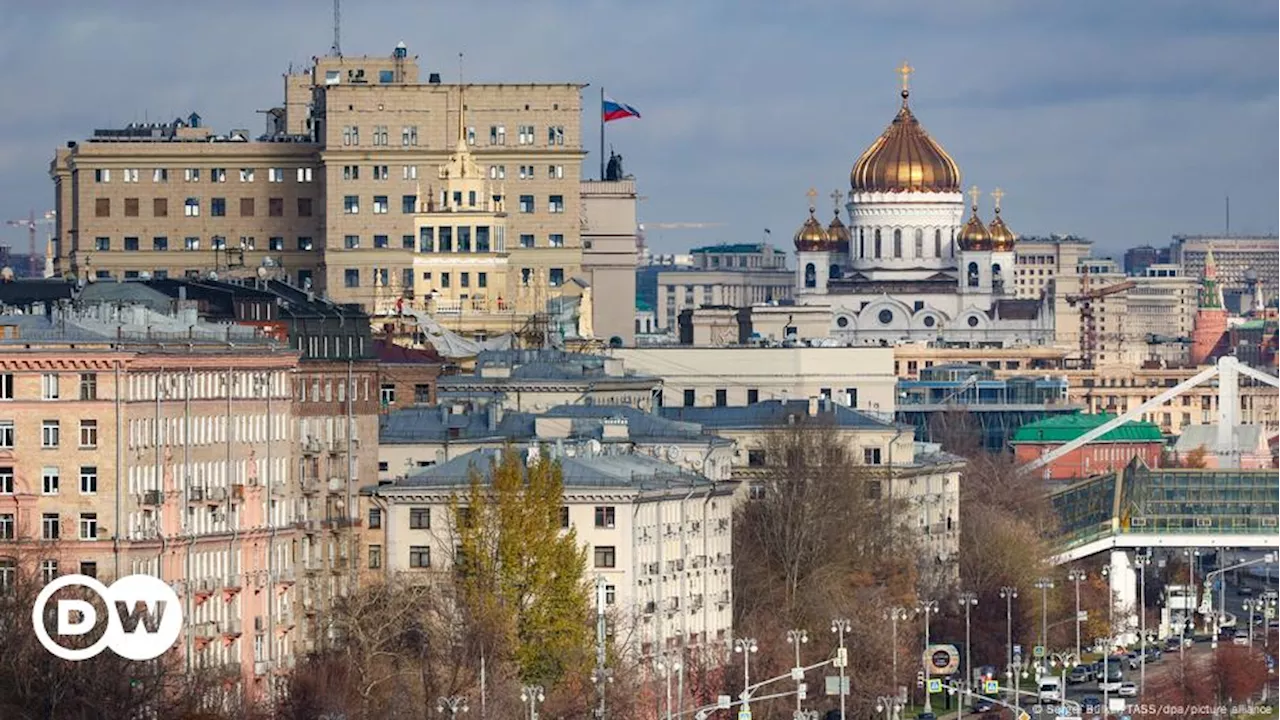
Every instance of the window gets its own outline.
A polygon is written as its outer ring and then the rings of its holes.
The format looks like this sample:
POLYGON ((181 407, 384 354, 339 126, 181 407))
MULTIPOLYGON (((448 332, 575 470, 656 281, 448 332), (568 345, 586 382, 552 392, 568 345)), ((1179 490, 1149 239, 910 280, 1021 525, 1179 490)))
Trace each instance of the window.
POLYGON ((534 235, 530 234, 521 234, 519 238, 519 247, 525 249, 535 248, 535 242, 534 235))
POLYGON ((0 374, 0 400, 14 400, 14 376, 11 372, 4 374, 0 374))
POLYGON ((420 227, 419 234, 419 250, 422 252, 434 252, 434 228, 428 226, 420 227))
POLYGON ((441 272, 439 280, 440 280, 440 288, 451 288, 451 276, 449 272, 441 272))
POLYGON ((568 506, 561 506, 559 509, 560 529, 568 529, 570 526, 570 510, 568 506))
POLYGON ((139 180, 139 170, 135 168, 127 168, 122 171, 123 178, 123 182, 130 183, 137 183, 139 180))
POLYGON ((110 251, 110 237, 96 237, 94 243, 94 250, 101 252, 110 251))
POLYGON ((563 165, 548 165, 548 178, 553 179, 562 179, 564 170, 563 165))
POLYGON ((50 559, 41 561, 41 573, 42 581, 47 584, 51 582, 59 576, 59 565, 57 560, 50 559))
POLYGON ((358 269, 350 268, 344 270, 344 286, 348 288, 356 288, 360 286, 358 269))
POLYGON ((195 251, 200 249, 200 237, 184 237, 184 250, 195 251))
POLYGON ((343 141, 343 145, 348 146, 359 145, 359 130, 358 126, 345 126, 342 131, 343 141))
POLYGON ((16 576, 17 570, 16 565, 16 561, 8 558, 0 559, 0 594, 13 588, 16 581, 16 576))
POLYGON ((359 196, 349 195, 344 197, 344 214, 359 214, 359 196))
POLYGON ((439 248, 440 252, 453 252, 452 231, 452 227, 439 227, 439 248))
POLYGON ((382 510, 379 508, 370 508, 368 516, 368 527, 371 529, 380 529, 382 526, 382 510))
POLYGON ((494 165, 489 167, 489 177, 496 180, 505 179, 505 165, 494 165))
POLYGON ((10 466, 0 467, 0 495, 10 495, 14 493, 14 474, 13 467, 10 466))
POLYGON ((239 172, 240 182, 254 182, 255 172, 253 168, 241 168, 239 172))
POLYGON ((417 569, 431 568, 430 555, 430 548, 426 546, 410 546, 410 568, 417 569))
POLYGON ((402 214, 412 214, 416 212, 416 207, 417 199, 415 195, 402 195, 402 214))
POLYGON ((168 181, 168 173, 166 168, 155 168, 153 171, 153 183, 164 183, 168 181))
POLYGON ((58 494, 60 487, 60 473, 58 468, 54 467, 46 467, 42 469, 42 493, 48 495, 58 494))
POLYGON ((410 529, 430 529, 430 508, 424 507, 412 507, 410 510, 410 529))
POLYGON ((268 198, 268 215, 271 217, 283 217, 284 213, 284 198, 273 197, 275 198, 268 198))
POLYGON ((857 388, 846 388, 846 392, 848 399, 849 407, 858 408, 858 392, 857 388))
POLYGON ((359 248, 360 244, 358 235, 346 235, 344 238, 344 248, 350 250, 359 248))
POLYGON ((79 519, 79 536, 81 540, 96 540, 98 535, 98 522, 96 513, 81 513, 79 519))
POLYGON ((211 181, 215 183, 226 183, 226 170, 222 168, 215 168, 211 170, 211 181))
POLYGON ((431 401, 431 386, 427 384, 414 384, 414 402, 417 404, 429 404, 431 401))
MULTIPOLYGON (((15 537, 15 516, 11 513, 2 513, 0 516, 0 540, 13 540, 15 537)), ((3 589, 3 579, 0 577, 0 589, 3 589)))
POLYGON ((167 198, 153 198, 153 215, 156 217, 167 217, 167 198))
POLYGON ((530 180, 534 178, 535 173, 534 166, 530 165, 521 165, 519 168, 519 179, 524 180, 530 180))
POLYGON ((380 569, 382 564, 382 545, 370 545, 368 549, 369 556, 368 559, 368 567, 371 569, 380 569))
POLYGON ((562 126, 553 126, 548 128, 548 145, 564 145, 565 136, 564 127, 562 126))
POLYGON ((210 215, 214 217, 222 217, 226 215, 226 198, 212 198, 210 204, 210 215))
POLYGON ((900 229, 895 229, 893 232, 893 258, 902 258, 902 233, 900 229))
POLYGON ((596 506, 594 509, 594 527, 601 528, 611 529, 616 527, 616 508, 613 506, 596 506))
POLYGON ((42 422, 42 448, 58 448, 60 439, 60 425, 58 420, 46 420, 42 422))
POLYGON ((864 464, 873 465, 881 465, 881 448, 864 448, 863 450, 864 464))
POLYGON ((126 198, 124 202, 124 215, 127 217, 139 217, 139 198, 126 198))
POLYGON ((686 407, 693 407, 695 404, 695 391, 692 389, 685 389, 683 392, 683 405, 686 407))
POLYGON ((385 249, 389 247, 389 243, 388 236, 384 235, 374 235, 373 240, 374 249, 385 249))
POLYGON ((81 561, 79 574, 95 578, 97 577, 97 563, 94 561, 81 561))
POLYGON ((924 257, 924 238, 922 229, 916 229, 914 235, 914 246, 915 252, 914 257, 919 258, 924 257))
POLYGON ((220 236, 214 235, 211 239, 210 247, 215 250, 222 250, 226 248, 226 240, 225 236, 220 236))
POLYGON ((753 388, 747 390, 747 405, 754 404, 759 402, 759 390, 753 388))
POLYGON ((110 182, 110 169, 94 169, 94 179, 96 183, 106 183, 110 182))
POLYGON ((418 169, 416 165, 407 165, 402 168, 403 179, 408 180, 416 180, 418 176, 417 169, 418 169))
POLYGON ((608 583, 605 587, 605 601, 606 605, 614 605, 616 601, 616 586, 608 583))
POLYGON ((521 213, 533 213, 535 210, 535 203, 533 195, 521 195, 519 198, 519 209, 521 213))
POLYGON ((564 212, 564 199, 562 195, 551 195, 549 198, 549 212, 555 214, 559 214, 564 212))
POLYGON ((139 238, 135 237, 124 237, 124 250, 130 252, 135 252, 140 251, 139 238))
POLYGON ((460 287, 465 288, 470 287, 470 272, 462 272, 459 274, 460 280, 460 287))
POLYGON ((200 216, 200 203, 197 198, 189 197, 185 199, 184 208, 184 215, 187 217, 196 217, 200 216))
POLYGON ((58 400, 60 396, 59 387, 59 375, 54 373, 46 373, 42 375, 42 400, 58 400))
POLYGON ((613 546, 597 546, 594 550, 594 568, 612 568, 616 567, 616 548, 613 546))
POLYGON ((95 448, 98 444, 98 430, 97 421, 92 419, 83 419, 79 421, 79 447, 84 448, 95 448))
POLYGON ((282 183, 284 180, 284 170, 281 168, 268 168, 268 183, 282 183))
POLYGON ((416 126, 404 126, 402 129, 402 146, 416 146, 418 143, 418 130, 416 126))
POLYGON ((534 126, 528 125, 521 125, 518 129, 518 145, 530 145, 534 144, 534 136, 535 130, 534 126))
POLYGON ((715 407, 727 407, 727 389, 717 389, 715 392, 715 407))
POLYGON ((80 373, 80 400, 84 401, 91 400, 96 400, 98 396, 97 391, 97 373, 80 373))
POLYGON ((564 270, 561 268, 549 268, 549 278, 548 282, 551 287, 558 287, 564 284, 564 270))
POLYGON ((380 388, 380 402, 384 405, 393 405, 396 400, 396 388, 394 384, 382 384, 380 388))
POLYGON ((378 146, 385 146, 389 144, 389 136, 387 126, 375 126, 373 136, 373 145, 378 146))
POLYGON ((110 200, 107 198, 97 198, 95 201, 95 217, 110 217, 110 200))
POLYGON ((81 494, 96 494, 98 490, 98 470, 96 466, 81 466, 79 478, 80 480, 80 490, 81 494))
POLYGON ((313 173, 312 168, 298 168, 296 174, 296 181, 300 183, 307 182, 311 182, 313 178, 313 173))
POLYGON ((489 141, 491 145, 506 145, 506 133, 505 126, 501 125, 497 125, 495 126, 490 126, 489 133, 489 141))
POLYGON ((767 463, 766 451, 762 449, 748 449, 748 467, 764 467, 767 463))
POLYGON ((359 165, 343 165, 343 181, 359 180, 359 165))
POLYGON ((482 288, 487 288, 487 272, 478 272, 477 275, 477 287, 482 288))
POLYGON ((373 214, 387 214, 389 205, 387 196, 374 196, 373 201, 373 214))
POLYGON ((474 127, 466 127, 466 143, 469 145, 476 145, 476 132, 474 127))
POLYGON ((313 241, 311 237, 301 236, 297 238, 297 248, 301 251, 311 251, 314 247, 313 241))
POLYGON ((297 213, 299 217, 308 217, 312 216, 312 198, 297 198, 297 213))
POLYGON ((57 540, 60 536, 60 516, 56 513, 44 513, 42 516, 42 538, 46 540, 57 540))
POLYGON ((187 182, 199 182, 200 180, 201 172, 199 168, 186 168, 184 171, 184 180, 187 182))

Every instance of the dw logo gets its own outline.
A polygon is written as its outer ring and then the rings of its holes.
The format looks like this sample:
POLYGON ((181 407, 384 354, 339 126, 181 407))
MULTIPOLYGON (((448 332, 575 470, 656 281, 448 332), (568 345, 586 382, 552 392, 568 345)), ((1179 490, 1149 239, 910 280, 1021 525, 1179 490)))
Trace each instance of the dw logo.
MULTIPOLYGON (((82 575, 70 575, 59 577, 44 587, 37 597, 32 612, 33 627, 40 642, 49 652, 64 660, 77 661, 95 657, 107 646, 123 658, 138 661, 151 660, 164 654, 178 639, 182 626, 182 614, 179 600, 173 589, 160 579, 150 575, 136 574, 120 578, 108 588, 95 578, 82 575), (51 637, 45 625, 44 615, 46 606, 56 591, 72 586, 84 587, 98 595, 107 609, 107 627, 101 638, 88 647, 78 648, 63 647, 51 637)), ((98 626, 97 607, 84 599, 58 599, 56 606, 56 636, 84 636, 98 626)))

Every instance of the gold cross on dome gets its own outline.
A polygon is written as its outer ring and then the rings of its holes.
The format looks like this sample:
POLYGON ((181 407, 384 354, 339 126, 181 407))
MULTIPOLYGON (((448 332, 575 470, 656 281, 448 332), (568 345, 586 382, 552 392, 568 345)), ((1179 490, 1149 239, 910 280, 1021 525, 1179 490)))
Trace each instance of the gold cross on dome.
POLYGON ((833 204, 837 212, 839 211, 840 207, 840 202, 843 197, 843 195, 839 189, 833 190, 830 196, 833 201, 833 204))
POLYGON ((811 208, 815 207, 815 200, 818 194, 816 190, 811 187, 806 194, 809 199, 809 203, 811 208))
POLYGON ((901 75, 902 91, 909 91, 909 79, 914 70, 904 58, 903 64, 896 70, 901 75))
POLYGON ((968 193, 971 199, 972 205, 976 210, 981 194, 981 192, 978 187, 975 185, 970 188, 968 193))
POLYGON ((997 212, 1000 210, 1001 204, 1001 200, 1005 194, 998 186, 991 194, 994 200, 994 207, 997 212))

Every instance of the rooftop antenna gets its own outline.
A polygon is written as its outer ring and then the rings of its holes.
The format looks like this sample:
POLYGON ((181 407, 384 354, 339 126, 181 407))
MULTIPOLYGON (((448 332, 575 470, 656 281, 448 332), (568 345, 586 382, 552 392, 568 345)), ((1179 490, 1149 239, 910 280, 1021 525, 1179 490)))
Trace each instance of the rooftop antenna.
POLYGON ((459 51, 458 56, 459 78, 459 85, 463 84, 464 75, 463 70, 464 53, 459 51))
POLYGON ((340 36, 341 15, 340 0, 333 0, 333 44, 331 48, 331 55, 337 57, 341 57, 340 36))
POLYGON ((1229 238, 1231 233, 1230 224, 1230 200, 1229 195, 1225 197, 1225 235, 1229 238))

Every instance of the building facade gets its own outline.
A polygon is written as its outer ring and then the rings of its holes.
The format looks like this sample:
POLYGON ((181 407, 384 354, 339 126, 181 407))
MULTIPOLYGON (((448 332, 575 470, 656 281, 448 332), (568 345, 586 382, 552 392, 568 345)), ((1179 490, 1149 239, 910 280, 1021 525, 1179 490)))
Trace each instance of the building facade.
POLYGON ((726 306, 738 308, 790 299, 793 294, 791 271, 786 268, 786 254, 767 243, 757 244, 725 244, 696 248, 691 251, 691 263, 687 268, 661 270, 657 274, 656 314, 660 327, 674 332, 680 312, 706 306, 726 306))
MULTIPOLYGON (((1166 441, 1159 427, 1150 422, 1136 421, 1127 423, 1053 461, 1040 470, 1045 480, 1073 480, 1111 472, 1124 468, 1138 457, 1149 467, 1160 467, 1166 441)), ((1053 416, 1018 428, 1011 441, 1015 460, 1020 465, 1035 461, 1045 454, 1075 440, 1087 432, 1115 419, 1114 415, 1102 413, 1053 416)))
POLYGON ((639 331, 635 323, 636 304, 637 210, 638 199, 635 180, 628 175, 616 180, 583 180, 581 184, 582 220, 582 263, 590 294, 589 313, 594 336, 615 345, 632 346, 639 331))
POLYGON ((1217 270, 1224 292, 1237 293, 1246 289, 1246 276, 1249 270, 1254 270, 1267 297, 1274 298, 1280 290, 1280 238, 1274 235, 1266 236, 1207 236, 1175 235, 1168 249, 1169 262, 1181 265, 1185 274, 1194 277, 1203 277, 1205 270, 1206 262, 1211 250, 1217 266, 1217 270))

